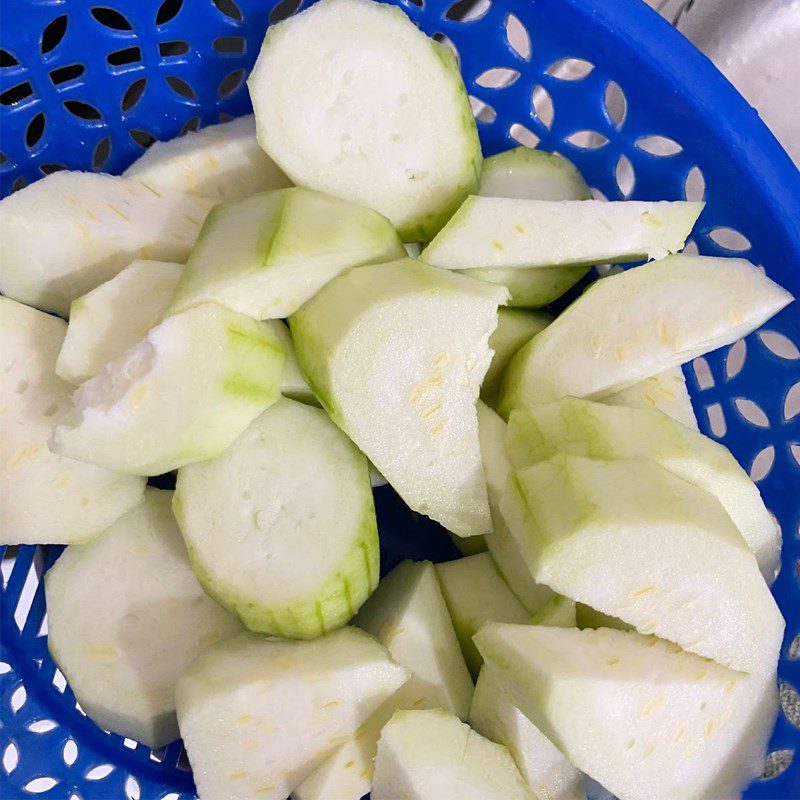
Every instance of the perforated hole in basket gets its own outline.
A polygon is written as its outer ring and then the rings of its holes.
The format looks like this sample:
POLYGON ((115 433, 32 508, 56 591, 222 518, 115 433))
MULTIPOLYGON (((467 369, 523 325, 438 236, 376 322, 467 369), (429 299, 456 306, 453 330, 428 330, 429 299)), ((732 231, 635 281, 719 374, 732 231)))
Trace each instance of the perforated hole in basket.
MULTIPOLYGON (((642 45, 619 38, 610 48, 608 30, 587 23, 590 4, 596 15, 629 13, 634 23, 643 11, 579 0, 469 0, 401 0, 400 5, 425 32, 453 49, 459 59, 486 155, 521 144, 559 152, 574 160, 600 199, 705 199, 709 203, 685 251, 749 258, 795 290, 800 252, 791 253, 777 217, 769 215, 770 197, 758 196, 759 185, 728 152, 718 126, 692 106, 693 88, 637 57, 642 45), (661 99, 670 94, 669 116, 661 99)), ((25 2, 25 14, 6 15, 0 61, 0 112, 4 116, 0 177, 4 195, 60 168, 121 171, 151 143, 250 111, 244 80, 258 53, 265 27, 307 7, 309 0, 165 0, 100 0, 80 7, 51 2, 25 2)), ((0 627, 7 649, 0 664, 0 749, 4 779, 21 797, 183 799, 193 797, 191 777, 180 742, 156 752, 98 730, 77 708, 74 696, 47 653, 41 572, 59 553, 58 547, 5 549, 0 627)), ((780 667, 782 713, 773 741, 764 780, 750 788, 748 798, 789 797, 799 777, 797 690, 800 686, 800 625, 798 573, 800 535, 800 319, 789 308, 745 341, 699 358, 684 370, 701 429, 729 446, 757 483, 785 536, 784 567, 774 589, 788 619, 787 643, 780 667)), ((384 567, 396 561, 401 550, 413 557, 443 557, 451 552, 417 519, 402 517, 391 494, 380 500, 384 567)), ((649 43, 655 49, 666 35, 663 31, 649 43)), ((711 79, 703 72, 698 86, 711 79)))

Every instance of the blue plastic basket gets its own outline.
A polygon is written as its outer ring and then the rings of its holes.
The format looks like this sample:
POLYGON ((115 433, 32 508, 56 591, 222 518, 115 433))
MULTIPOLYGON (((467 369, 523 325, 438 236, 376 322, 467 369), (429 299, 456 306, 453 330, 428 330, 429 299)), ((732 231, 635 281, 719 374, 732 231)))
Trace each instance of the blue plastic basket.
MULTIPOLYGON (((561 152, 576 162, 592 186, 608 198, 675 199, 704 195, 707 203, 690 247, 714 255, 740 254, 764 266, 769 275, 800 297, 800 175, 757 116, 707 60, 639 0, 460 0, 448 7, 446 0, 416 0, 402 5, 424 31, 456 47, 469 93, 480 102, 479 131, 487 155, 525 142, 561 152)), ((2 122, 0 173, 3 195, 61 167, 120 172, 152 141, 247 112, 250 107, 244 79, 256 56, 267 25, 298 11, 296 0, 140 0, 5 0, 0 75, 2 122)), ((99 730, 82 713, 47 652, 44 598, 39 579, 61 548, 20 547, 4 552, 0 621, 3 653, 0 665, 0 794, 6 800, 32 797, 92 800, 193 798, 193 781, 179 742, 157 752, 99 730)), ((795 303, 744 342, 697 360, 686 372, 701 429, 726 444, 752 474, 784 532, 783 570, 774 589, 788 624, 780 672, 783 712, 773 739, 767 778, 753 784, 748 798, 800 798, 800 699, 793 686, 800 686, 800 319, 795 303)), ((440 559, 452 556, 449 542, 433 525, 406 511, 390 489, 377 494, 385 568, 403 555, 440 559)))

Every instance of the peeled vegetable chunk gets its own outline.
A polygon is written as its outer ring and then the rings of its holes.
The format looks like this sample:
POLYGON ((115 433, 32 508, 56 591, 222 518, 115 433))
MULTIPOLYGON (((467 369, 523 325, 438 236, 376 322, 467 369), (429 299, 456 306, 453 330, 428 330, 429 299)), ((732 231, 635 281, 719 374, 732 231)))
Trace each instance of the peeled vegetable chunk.
POLYGON ((531 624, 548 626, 553 627, 577 627, 576 607, 576 603, 568 598, 560 595, 555 595, 534 614, 530 621, 531 624))
POLYGON ((480 180, 480 196, 552 201, 571 200, 588 200, 592 198, 591 192, 582 176, 573 163, 557 154, 520 146, 497 154, 484 160, 480 180))
POLYGON ((298 363, 292 338, 288 328, 283 320, 269 320, 265 322, 275 334, 284 349, 285 357, 281 393, 285 396, 298 401, 318 406, 318 402, 301 371, 298 363))
POLYGON ((68 543, 89 541, 140 501, 145 483, 142 479, 113 472, 51 453, 47 445, 55 423, 68 410, 71 387, 55 375, 56 359, 67 329, 66 322, 5 297, 0 298, 0 459, 2 473, 0 495, 0 544, 68 543))
POLYGON ((504 375, 499 412, 505 417, 514 406, 556 399, 569 395, 593 399, 603 397, 747 335, 792 301, 793 297, 746 260, 680 255, 649 263, 597 281, 550 325, 513 356, 504 375))
POLYGON ((299 642, 267 638, 244 632, 211 648, 197 658, 176 685, 176 693, 179 724, 201 800, 284 800, 333 750, 355 732, 359 725, 403 684, 409 672, 391 661, 384 649, 368 634, 349 626, 314 641, 299 642))
POLYGON ((259 142, 295 183, 367 206, 389 218, 406 241, 428 241, 470 193, 476 191, 482 158, 476 127, 456 59, 446 47, 426 37, 398 8, 361 0, 323 0, 307 10, 270 28, 248 83, 256 117, 259 142))
POLYGON ((192 571, 170 507, 172 493, 148 487, 142 500, 91 544, 69 546, 45 577, 49 650, 87 715, 100 727, 157 749, 179 737, 174 694, 175 682, 200 651, 241 629, 236 620, 205 595, 192 571))
POLYGON ((774 670, 784 629, 783 620, 751 552, 717 498, 654 463, 640 459, 603 461, 560 455, 515 473, 500 506, 534 578, 564 595, 634 625, 640 633, 652 633, 731 668, 761 674, 774 670))
POLYGON ((686 384, 686 380, 681 367, 677 366, 657 375, 650 377, 617 392, 600 398, 603 403, 638 408, 656 408, 686 426, 698 430, 697 420, 686 384))
POLYGON ((61 171, 52 174, 0 201, 0 227, 3 231, 3 257, 0 263, 0 292, 24 303, 66 317, 73 301, 111 278, 132 261, 142 259, 184 262, 214 201, 209 199, 169 190, 158 190, 134 179, 124 179, 103 174, 61 171))
POLYGON ((492 354, 487 342, 497 323, 497 305, 505 301, 505 290, 405 259, 393 263, 355 268, 334 280, 289 320, 300 365, 320 401, 334 420, 362 450, 413 510, 426 514, 460 536, 480 535, 491 527, 479 446, 475 402, 492 354))
POLYGON ((622 800, 695 800, 739 797, 744 786, 762 771, 766 746, 776 718, 777 702, 774 674, 746 676, 684 651, 669 643, 632 633, 603 629, 598 631, 494 624, 486 626, 475 638, 488 668, 511 701, 577 766, 622 800))
POLYGON ((588 266, 609 262, 625 262, 664 257, 681 249, 703 207, 703 203, 677 202, 603 201, 551 201, 473 196, 468 198, 421 254, 421 261, 447 269, 490 268, 526 268, 568 266, 588 266))
POLYGON ((232 201, 262 191, 287 187, 291 183, 258 144, 254 116, 248 115, 223 123, 209 126, 168 141, 155 143, 124 172, 123 177, 134 177, 158 189, 170 189, 209 197, 219 201, 232 201))
POLYGON ((118 357, 145 337, 150 329, 160 322, 170 302, 183 268, 179 263, 152 261, 135 261, 110 280, 72 302, 67 333, 56 364, 56 373, 65 380, 77 385, 96 375, 106 364, 118 357))
POLYGON ((489 739, 507 747, 522 776, 538 798, 545 800, 582 800, 584 796, 580 789, 581 773, 509 699, 501 690, 499 684, 487 666, 481 670, 475 689, 469 720, 470 725, 479 733, 489 739))
POLYGON ((543 329, 553 320, 548 314, 522 310, 499 308, 497 326, 489 340, 489 346, 494 352, 491 363, 481 386, 481 398, 485 401, 491 402, 496 392, 503 370, 510 359, 518 349, 543 329))
POLYGON ((284 398, 258 417, 220 457, 183 467, 178 474, 175 498, 175 512, 195 570, 205 590, 253 630, 291 638, 315 638, 347 623, 378 584, 379 556, 377 525, 366 459, 321 410, 284 398))
POLYGON ((507 288, 511 296, 508 305, 512 307, 536 309, 547 305, 562 295, 590 271, 588 267, 556 267, 552 268, 538 267, 529 269, 509 268, 481 268, 460 270, 461 274, 507 288))
POLYGON ((486 621, 525 623, 529 621, 530 615, 501 577, 489 553, 481 553, 449 562, 437 564, 436 568, 444 595, 462 651, 472 676, 476 678, 481 668, 482 660, 472 640, 473 636, 486 621))
POLYGON ((393 660, 410 671, 409 680, 360 727, 359 731, 293 792, 295 800, 359 800, 370 791, 378 739, 382 729, 397 708, 419 709, 440 707, 464 719, 469 712, 473 688, 439 585, 433 565, 428 562, 404 561, 383 579, 354 620, 355 624, 375 636, 387 649, 393 660))
POLYGON ((403 256, 405 252, 391 224, 379 214, 365 207, 305 189, 293 188, 279 191, 265 192, 234 202, 219 205, 211 212, 188 262, 171 307, 172 314, 202 302, 216 302, 257 319, 284 318, 293 313, 342 270, 362 264, 389 261, 403 256))
POLYGON ((372 800, 441 800, 446 797, 467 800, 536 800, 524 782, 506 747, 485 739, 456 717, 438 708, 438 710, 398 711, 384 728, 380 738, 375 766, 375 777, 371 796, 372 800))
POLYGON ((754 554, 765 579, 771 583, 775 576, 780 557, 781 541, 780 531, 765 506, 757 487, 727 448, 696 431, 692 431, 656 409, 615 407, 576 398, 564 398, 558 402, 514 410, 509 418, 506 446, 512 463, 519 469, 561 453, 608 460, 642 458, 654 461, 676 475, 716 496, 738 528, 743 538, 754 554))
POLYGON ((268 326, 214 304, 206 304, 168 318, 148 333, 146 338, 104 367, 103 371, 79 387, 73 394, 74 410, 55 430, 51 442, 53 452, 131 474, 157 475, 192 462, 213 458, 225 450, 254 418, 279 398, 284 355, 280 342, 268 326))
POLYGON ((539 610, 553 595, 552 589, 534 582, 517 544, 499 508, 511 470, 511 463, 506 452, 505 444, 507 424, 490 408, 479 400, 477 407, 480 443, 493 524, 493 529, 484 536, 486 544, 499 572, 511 590, 531 614, 539 610))

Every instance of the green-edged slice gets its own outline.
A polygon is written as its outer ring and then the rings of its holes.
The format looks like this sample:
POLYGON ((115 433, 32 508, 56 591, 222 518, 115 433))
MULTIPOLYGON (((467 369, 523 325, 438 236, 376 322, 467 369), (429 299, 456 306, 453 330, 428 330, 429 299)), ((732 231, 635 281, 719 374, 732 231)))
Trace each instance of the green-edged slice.
POLYGON ((75 385, 81 384, 98 373, 106 364, 118 357, 146 336, 149 330, 161 321, 170 302, 183 269, 182 264, 154 261, 134 261, 113 278, 72 302, 67 333, 56 364, 56 372, 61 378, 75 385))
POLYGON ((370 635, 349 626, 314 641, 285 641, 243 632, 203 652, 179 680, 176 689, 178 720, 201 800, 283 800, 407 680, 408 671, 392 662, 385 650, 370 635))
POLYGON ((610 202, 592 200, 572 201, 553 201, 473 196, 467 200, 421 254, 421 260, 446 269, 497 268, 519 269, 564 266, 588 266, 610 262, 629 262, 666 256, 681 249, 703 207, 702 203, 679 201, 644 202, 638 201, 610 202))
POLYGON ((48 628, 48 649, 87 715, 100 727, 157 749, 179 737, 174 694, 175 682, 201 650, 240 630, 238 622, 205 594, 191 569, 170 505, 172 493, 148 487, 141 503, 123 516, 91 544, 69 546, 45 576, 48 628))
POLYGON ((481 162, 480 142, 458 65, 452 51, 424 35, 399 8, 363 0, 324 0, 269 29, 248 84, 254 106, 260 143, 295 183, 373 208, 390 219, 406 241, 429 241, 469 193, 476 191, 481 162))
POLYGON ((640 633, 652 633, 731 668, 762 674, 775 669, 784 629, 784 621, 746 543, 716 497, 650 461, 640 459, 600 461, 561 454, 513 474, 500 506, 534 578, 552 587, 557 592, 634 625, 640 633))
POLYGON ((569 395, 595 399, 611 394, 747 335, 791 302, 793 297, 751 263, 738 259, 678 255, 649 263, 597 281, 550 325, 513 356, 504 375, 499 412, 505 417, 515 406, 555 399, 569 395))
POLYGON ((502 691, 489 667, 483 667, 477 682, 470 712, 469 723, 480 734, 491 740, 507 747, 522 776, 539 799, 546 800, 583 800, 584 796, 580 788, 582 774, 508 698, 502 691))
POLYGON ((561 452, 584 457, 610 460, 640 458, 652 460, 684 479, 709 492, 718 498, 752 551, 766 580, 772 583, 779 564, 781 544, 780 531, 766 507, 756 486, 747 473, 724 446, 683 425, 656 409, 612 406, 575 398, 565 398, 557 402, 514 410, 509 418, 506 447, 515 468, 520 469, 561 452))
POLYGON ((281 344, 285 354, 285 358, 281 391, 283 395, 297 401, 313 405, 319 405, 317 400, 298 364, 294 344, 289 329, 283 320, 268 320, 264 321, 274 333, 281 344))
POLYGON ((481 387, 481 398, 486 402, 491 403, 496 393, 503 370, 513 355, 536 334, 540 332, 552 321, 552 317, 545 313, 514 309, 499 308, 497 326, 489 340, 489 345, 493 352, 492 360, 481 387))
POLYGON ((142 340, 73 392, 74 409, 55 429, 51 442, 52 452, 127 473, 142 475, 157 475, 187 464, 219 456, 254 419, 279 398, 284 356, 282 345, 269 326, 214 304, 206 304, 165 319, 142 340))
POLYGON ((585 630, 492 624, 485 627, 475 638, 487 667, 510 699, 575 765, 619 797, 628 800, 712 800, 739 797, 742 789, 762 772, 767 743, 778 712, 774 672, 752 677, 737 673, 654 638, 613 630, 585 630))
POLYGON ((220 457, 184 467, 178 473, 174 507, 195 571, 207 592, 238 616, 249 629, 290 638, 315 638, 347 623, 378 584, 379 548, 375 512, 366 459, 321 410, 284 398, 258 417, 220 457))
POLYGON ((210 199, 171 190, 156 189, 135 179, 125 179, 104 174, 58 171, 0 201, 0 228, 3 232, 3 256, 0 262, 0 293, 24 303, 67 317, 72 302, 111 278, 136 259, 184 262, 214 201, 210 199))
POLYGON ((461 274, 504 287, 510 292, 509 307, 528 309, 536 309, 544 307, 558 298, 579 281, 589 271, 588 267, 540 267, 529 269, 507 268, 479 268, 462 270, 461 274))
POLYGON ((205 196, 220 201, 234 200, 263 191, 288 187, 291 183, 259 145, 256 138, 256 128, 253 114, 208 127, 164 142, 156 142, 123 173, 123 177, 134 177, 158 189, 171 189, 205 196))
POLYGON ((141 500, 145 482, 140 478, 122 474, 53 454, 47 444, 56 423, 70 408, 69 395, 72 387, 55 375, 56 360, 67 330, 65 321, 0 296, 0 467, 0 544, 67 544, 91 540, 141 500))
POLYGON ((257 319, 288 317, 344 269, 362 264, 391 261, 406 254, 394 229, 387 219, 371 209, 300 187, 260 193, 244 199, 219 205, 209 215, 189 259, 169 312, 176 313, 199 303, 216 302, 257 319))
POLYGON ((537 800, 522 778, 506 747, 490 741, 477 733, 456 717, 440 709, 425 711, 397 711, 384 728, 379 742, 375 766, 375 776, 371 796, 375 800, 443 800, 447 798, 470 800, 537 800))
POLYGON ((483 535, 491 526, 480 452, 475 402, 492 355, 487 342, 497 322, 497 306, 505 301, 506 290, 406 259, 391 263, 355 268, 333 280, 289 320, 300 365, 313 390, 334 421, 349 435, 412 509, 428 515, 459 536, 483 535))
POLYGON ((486 477, 493 527, 484 537, 488 549, 494 560, 498 570, 508 586, 531 614, 539 610, 553 595, 553 590, 534 581, 517 544, 500 511, 500 502, 505 491, 511 467, 505 448, 507 424, 490 408, 480 400, 477 409, 482 459, 486 477))
POLYGON ((513 593, 499 574, 491 555, 487 552, 436 565, 442 590, 464 657, 473 677, 477 678, 481 668, 482 660, 472 640, 473 635, 488 621, 524 623, 530 619, 530 614, 513 593))
POLYGON ((560 595, 555 595, 536 612, 530 620, 530 624, 554 627, 577 627, 576 605, 575 601, 560 595))

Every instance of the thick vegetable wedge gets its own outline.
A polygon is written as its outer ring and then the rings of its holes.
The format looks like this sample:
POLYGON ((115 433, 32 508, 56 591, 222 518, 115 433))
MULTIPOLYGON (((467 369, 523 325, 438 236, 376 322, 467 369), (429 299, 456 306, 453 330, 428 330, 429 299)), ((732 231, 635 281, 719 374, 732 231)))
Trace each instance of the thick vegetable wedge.
POLYGON ((530 620, 530 624, 541 625, 553 627, 577 627, 576 603, 568 598, 560 595, 555 595, 536 612, 530 620))
POLYGON ((68 410, 71 387, 55 375, 56 359, 67 329, 66 323, 59 319, 0 296, 0 415, 0 544, 84 542, 93 538, 140 501, 144 487, 143 479, 113 472, 51 453, 47 445, 56 421, 68 410))
POLYGON ((488 268, 526 268, 568 266, 588 266, 609 262, 629 262, 649 258, 661 258, 681 249, 703 207, 702 203, 678 202, 659 202, 551 201, 472 196, 468 199, 420 255, 422 261, 447 269, 488 268))
POLYGON ((546 800, 581 800, 584 796, 580 789, 581 773, 509 699, 501 690, 495 677, 488 667, 484 667, 481 671, 475 690, 469 720, 470 725, 479 733, 489 739, 507 747, 521 774, 537 797, 546 800))
POLYGON ((314 405, 319 405, 298 364, 292 337, 287 326, 282 320, 269 320, 265 322, 275 334, 284 349, 285 357, 281 393, 285 396, 298 401, 314 405))
POLYGON ((323 0, 306 11, 270 28, 248 84, 255 111, 260 143, 295 183, 366 205, 389 218, 406 241, 428 241, 469 194, 475 191, 482 161, 476 127, 456 60, 448 49, 424 35, 398 8, 361 0, 323 0))
POLYGON ((242 633, 221 643, 201 654, 179 681, 176 690, 178 720, 201 800, 283 800, 368 718, 408 678, 408 671, 392 662, 385 651, 370 635, 349 626, 312 642, 291 642, 242 633))
POLYGON ((56 372, 63 379, 78 386, 96 374, 108 363, 118 357, 145 337, 150 329, 160 322, 170 302, 183 269, 182 265, 170 262, 146 261, 135 261, 110 280, 72 302, 67 333, 56 364, 56 372))
POLYGON ((386 218, 368 208, 306 189, 292 188, 279 191, 261 193, 236 202, 221 204, 211 212, 188 262, 171 307, 172 314, 202 302, 216 302, 257 319, 284 318, 293 313, 334 277, 346 268, 363 264, 390 261, 406 254, 396 233, 386 218))
POLYGON ((316 638, 348 622, 378 583, 379 549, 375 513, 366 459, 321 410, 284 398, 258 417, 220 457, 184 467, 178 473, 174 507, 195 571, 207 592, 254 630, 292 638, 316 638))
POLYGON ((74 410, 55 430, 50 447, 57 453, 131 474, 156 475, 196 461, 215 457, 225 450, 254 418, 279 398, 284 356, 282 346, 270 327, 217 305, 206 304, 167 319, 149 332, 146 338, 106 366, 100 373, 79 387, 73 395, 74 410))
POLYGON ((481 268, 461 270, 462 274, 497 285, 504 286, 510 293, 509 306, 527 309, 535 309, 544 307, 562 295, 590 271, 588 267, 557 267, 551 268, 539 267, 530 269, 506 268, 481 268))
POLYGON ((289 320, 300 365, 321 403, 414 511, 427 514, 461 537, 482 534, 491 527, 479 446, 475 402, 492 355, 487 342, 497 322, 497 307, 506 298, 506 290, 406 259, 387 264, 355 268, 333 281, 289 320))
POLYGON ((600 398, 603 403, 638 408, 655 408, 694 430, 698 429, 697 420, 681 367, 677 366, 657 375, 650 377, 617 392, 600 398))
POLYGON ((174 694, 176 680, 200 651, 241 629, 238 622, 205 594, 194 575, 170 507, 172 493, 148 487, 141 503, 128 512, 91 544, 69 546, 45 577, 48 624, 48 648, 86 714, 101 727, 156 749, 179 737, 174 694))
POLYGON ((217 201, 231 201, 263 191, 288 187, 291 183, 258 144, 254 117, 249 115, 224 123, 210 126, 169 141, 155 143, 124 172, 123 177, 133 177, 158 189, 171 189, 213 198, 217 201))
POLYGON ((475 638, 493 676, 510 698, 574 764, 623 800, 695 800, 739 797, 743 787, 761 772, 767 742, 775 721, 777 702, 774 674, 747 677, 651 637, 605 629, 595 631, 531 626, 487 625, 475 638))
POLYGON ((499 412, 505 417, 517 405, 555 399, 568 395, 593 398, 603 397, 747 335, 792 301, 793 297, 746 260, 679 255, 640 266, 596 282, 549 326, 513 357, 504 376, 499 412))
POLYGON ((398 711, 384 728, 379 742, 371 800, 441 800, 445 798, 463 798, 467 800, 536 800, 522 778, 506 747, 492 742, 478 734, 456 717, 440 709, 425 711, 398 711))
POLYGON ((536 334, 540 332, 552 321, 552 317, 546 313, 502 308, 498 310, 498 325, 489 340, 489 345, 494 353, 492 360, 481 387, 481 398, 490 404, 496 393, 503 370, 512 356, 536 334))
POLYGON ((464 657, 472 675, 476 679, 482 664, 482 660, 472 640, 473 635, 488 621, 523 623, 530 621, 530 614, 512 592, 498 572, 491 555, 487 552, 435 565, 443 592, 464 657))
POLYGON ((72 301, 110 279, 135 259, 150 259, 182 262, 188 256, 207 214, 215 201, 170 190, 158 190, 133 179, 124 179, 102 174, 60 171, 51 175, 0 201, 0 228, 3 232, 3 257, 0 263, 0 292, 19 301, 66 317, 72 301))
POLYGON ((513 411, 509 419, 506 443, 507 451, 516 470, 546 459, 560 452, 597 459, 642 458, 654 461, 680 477, 711 493, 719 499, 755 556, 766 581, 772 583, 779 563, 781 543, 780 531, 765 506, 757 487, 726 447, 697 432, 691 430, 656 409, 610 406, 576 398, 565 398, 555 403, 537 405, 513 411))
POLYGON ((486 478, 493 525, 493 529, 484 536, 486 544, 500 573, 511 590, 531 614, 539 610, 553 595, 552 590, 534 581, 517 544, 499 508, 511 468, 505 447, 507 424, 490 408, 480 400, 477 405, 481 451, 486 478))
POLYGON ((293 792, 293 797, 299 800, 359 800, 370 791, 377 745, 381 730, 397 708, 418 709, 440 707, 464 719, 469 711, 473 688, 439 585, 433 565, 428 562, 404 561, 384 578, 354 620, 355 624, 372 634, 386 647, 393 660, 410 671, 410 678, 391 698, 362 725, 359 731, 293 792))
POLYGON ((500 507, 534 577, 564 595, 634 625, 640 633, 653 633, 734 669, 762 674, 774 670, 785 625, 751 552, 717 498, 654 463, 641 459, 602 461, 561 455, 522 470, 512 477, 500 507))

